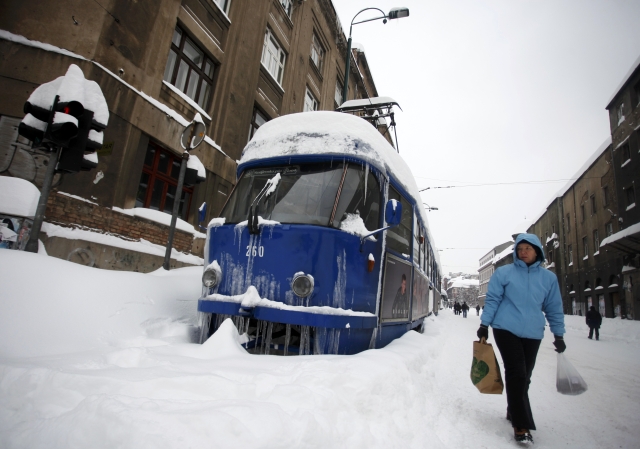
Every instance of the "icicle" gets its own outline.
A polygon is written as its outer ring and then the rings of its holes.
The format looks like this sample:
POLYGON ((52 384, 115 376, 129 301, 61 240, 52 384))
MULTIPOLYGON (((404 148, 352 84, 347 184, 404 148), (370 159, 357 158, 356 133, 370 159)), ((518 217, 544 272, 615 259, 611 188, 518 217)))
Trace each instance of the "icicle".
POLYGON ((323 354, 324 352, 325 345, 327 338, 327 328, 321 327, 323 328, 318 327, 315 328, 314 349, 314 354, 323 354))
POLYGON ((364 202, 366 205, 367 186, 368 182, 369 164, 367 161, 364 175, 365 179, 364 192, 364 202))
POLYGON ((250 322, 250 318, 248 316, 245 323, 244 331, 243 334, 247 334, 248 337, 248 335, 250 322))
POLYGON ((337 355, 339 350, 339 345, 340 339, 341 329, 333 329, 333 347, 329 349, 329 353, 337 355))
POLYGON ((284 355, 287 356, 288 354, 288 347, 290 342, 291 332, 291 326, 290 324, 286 324, 285 342, 284 345, 284 355))
POLYGON ((377 327, 373 329, 369 347, 369 349, 375 349, 376 343, 376 341, 378 329, 377 327))
POLYGON ((269 355, 270 351, 270 348, 272 339, 273 323, 269 321, 267 328, 266 338, 265 345, 265 354, 269 355))
POLYGON ((263 354, 265 353, 265 344, 268 325, 268 324, 272 324, 265 321, 264 320, 262 328, 261 343, 260 353, 263 354))
POLYGON ((200 333, 199 342, 201 345, 205 341, 208 336, 211 320, 212 315, 207 313, 200 312, 200 333))
POLYGON ((258 346, 260 342, 259 339, 260 339, 260 335, 262 324, 263 322, 260 320, 258 320, 256 326, 255 341, 255 345, 254 347, 257 352, 259 350, 259 346, 258 346))

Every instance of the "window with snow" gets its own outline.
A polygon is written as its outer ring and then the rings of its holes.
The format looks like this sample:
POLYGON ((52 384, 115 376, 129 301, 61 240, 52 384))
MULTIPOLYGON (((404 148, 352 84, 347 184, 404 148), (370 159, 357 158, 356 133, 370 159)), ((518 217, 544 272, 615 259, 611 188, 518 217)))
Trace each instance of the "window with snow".
POLYGON ((334 95, 334 109, 337 109, 342 103, 342 94, 343 84, 339 81, 341 80, 336 80, 336 83, 334 95))
POLYGON ((292 8, 292 0, 280 0, 280 3, 289 18, 291 18, 292 8))
POLYGON ((611 222, 608 222, 605 226, 606 235, 607 237, 612 235, 613 233, 613 226, 611 222))
POLYGON ((213 81, 215 66, 213 62, 186 34, 179 26, 175 28, 163 79, 174 86, 193 100, 203 109, 207 109, 213 86, 213 81))
POLYGON ((622 157, 622 164, 623 164, 629 160, 630 160, 630 151, 629 144, 624 144, 621 149, 622 157))
POLYGON ((319 105, 318 101, 308 87, 306 89, 304 105, 303 110, 303 112, 316 111, 317 111, 319 105))
POLYGON ((548 264, 552 264, 554 261, 553 255, 554 256, 552 249, 548 251, 548 256, 547 260, 548 264))
POLYGON ((624 189, 625 191, 627 202, 627 207, 632 206, 630 205, 635 204, 635 197, 634 186, 632 185, 624 189))
POLYGON ((588 248, 588 244, 587 237, 583 237, 582 241, 583 245, 583 248, 584 258, 587 258, 589 254, 588 248))
POLYGON ((249 129, 248 141, 251 140, 258 128, 267 122, 270 119, 264 114, 256 107, 254 107, 251 121, 249 129))
POLYGON ((625 118, 624 115, 623 111, 624 107, 624 103, 622 103, 617 107, 616 112, 616 116, 617 124, 620 125, 625 118))
POLYGON ((573 262, 573 256, 572 245, 568 245, 568 248, 567 253, 568 251, 569 264, 572 264, 573 262))
POLYGON ((594 251, 594 252, 598 252, 599 251, 600 243, 599 237, 598 230, 594 230, 593 233, 594 251))
POLYGON ((310 52, 310 56, 316 67, 320 72, 323 67, 323 63, 325 52, 324 48, 315 32, 314 32, 312 36, 312 40, 310 52))
POLYGON ((265 35, 262 55, 261 62, 263 65, 276 81, 278 84, 282 84, 283 75, 286 59, 285 53, 273 34, 270 28, 267 28, 265 35))
MULTIPOLYGON (((181 158, 151 142, 148 146, 137 193, 135 207, 142 207, 165 212, 171 214, 173 209, 181 163, 181 158)), ((179 210, 179 217, 188 220, 193 188, 184 186, 182 193, 179 210)))

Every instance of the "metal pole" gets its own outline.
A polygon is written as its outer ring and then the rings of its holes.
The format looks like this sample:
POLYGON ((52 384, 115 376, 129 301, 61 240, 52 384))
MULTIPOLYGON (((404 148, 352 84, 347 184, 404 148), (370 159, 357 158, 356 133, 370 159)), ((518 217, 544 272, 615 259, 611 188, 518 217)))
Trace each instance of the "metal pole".
POLYGON ((47 203, 50 192, 53 179, 60 154, 62 148, 56 148, 51 154, 43 182, 41 193, 38 203, 36 212, 30 233, 29 239, 25 248, 25 251, 34 253, 38 253, 39 243, 39 236, 44 218, 47 203))
MULTIPOLYGON (((178 182, 176 189, 176 194, 174 198, 174 202, 170 227, 169 230, 168 242, 167 244, 163 266, 164 270, 170 271, 170 258, 177 219, 180 204, 182 196, 182 191, 188 159, 190 154, 186 151, 182 154, 182 158, 178 182)), ((191 143, 191 139, 190 137, 189 143, 191 143)))
POLYGON ((351 49, 352 43, 351 32, 350 28, 350 34, 348 40, 347 52, 346 56, 345 67, 345 75, 342 96, 342 103, 347 102, 348 87, 349 73, 350 69, 351 49))

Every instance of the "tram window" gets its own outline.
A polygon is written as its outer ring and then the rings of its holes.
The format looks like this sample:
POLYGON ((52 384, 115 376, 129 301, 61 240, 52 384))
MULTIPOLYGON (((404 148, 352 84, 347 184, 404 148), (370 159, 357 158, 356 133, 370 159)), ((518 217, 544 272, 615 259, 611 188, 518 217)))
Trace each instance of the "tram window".
POLYGON ((283 223, 291 223, 321 225, 328 226, 343 170, 343 164, 308 164, 296 166, 269 168, 257 168, 244 173, 221 215, 226 218, 226 223, 236 223, 246 220, 251 205, 261 192, 268 180, 272 179, 278 172, 282 176, 277 186, 275 193, 258 201, 258 215, 266 219, 274 220, 283 223))
POLYGON ((424 238, 422 245, 420 247, 420 258, 419 265, 422 270, 425 271, 425 249, 428 242, 426 235, 423 228, 422 227, 421 231, 424 238))
POLYGON ((378 181, 375 175, 369 170, 364 170, 362 166, 354 164, 349 164, 340 195, 340 197, 333 222, 334 227, 339 228, 342 221, 347 218, 347 214, 358 214, 362 219, 367 230, 372 231, 378 229, 379 225, 380 203, 380 189, 378 181))
POLYGON ((402 218, 400 224, 397 226, 390 228, 387 233, 387 246, 391 249, 403 254, 410 254, 410 243, 412 236, 411 229, 413 213, 411 205, 397 190, 390 186, 389 189, 389 199, 394 199, 401 202, 402 206, 402 218))
POLYGON ((415 264, 419 264, 420 252, 420 243, 419 239, 420 235, 420 227, 419 223, 417 219, 417 215, 414 215, 413 226, 413 235, 414 239, 413 244, 413 260, 415 264))

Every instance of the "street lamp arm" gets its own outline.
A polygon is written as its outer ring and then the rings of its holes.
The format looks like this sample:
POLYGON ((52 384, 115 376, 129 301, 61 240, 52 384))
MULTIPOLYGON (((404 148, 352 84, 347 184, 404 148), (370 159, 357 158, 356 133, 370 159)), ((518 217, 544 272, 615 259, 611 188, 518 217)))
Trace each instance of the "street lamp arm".
POLYGON ((350 27, 349 38, 351 38, 352 31, 352 27, 353 25, 381 19, 387 19, 388 17, 381 9, 373 7, 369 7, 361 10, 354 16, 351 22, 350 27), (374 10, 378 11, 382 13, 382 17, 378 17, 364 20, 359 22, 354 22, 354 21, 359 14, 368 10, 374 10))

